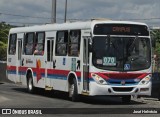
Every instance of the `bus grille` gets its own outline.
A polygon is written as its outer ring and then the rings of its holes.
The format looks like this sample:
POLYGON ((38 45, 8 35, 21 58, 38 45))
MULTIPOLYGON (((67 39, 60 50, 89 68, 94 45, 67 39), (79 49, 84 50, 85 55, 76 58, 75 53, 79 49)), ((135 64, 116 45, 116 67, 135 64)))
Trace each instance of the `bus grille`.
MULTIPOLYGON (((111 85, 114 84, 119 84, 117 85, 121 84, 120 80, 119 82, 113 81, 108 81, 111 85)), ((130 84, 134 85, 138 83, 136 82, 132 81, 134 82, 125 82, 125 84, 130 84)))
POLYGON ((133 89, 133 87, 125 87, 121 88, 117 87, 113 87, 113 90, 117 92, 131 92, 133 89))

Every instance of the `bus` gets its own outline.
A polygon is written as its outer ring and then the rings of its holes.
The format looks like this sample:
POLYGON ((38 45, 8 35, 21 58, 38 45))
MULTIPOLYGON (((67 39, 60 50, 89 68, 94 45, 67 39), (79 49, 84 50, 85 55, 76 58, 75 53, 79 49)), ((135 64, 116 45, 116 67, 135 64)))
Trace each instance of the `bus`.
POLYGON ((9 33, 8 49, 7 54, 7 78, 12 81, 19 84, 26 85, 29 92, 32 93, 36 92, 36 88, 42 88, 46 90, 56 90, 66 92, 72 101, 77 101, 80 95, 91 96, 117 96, 121 98, 123 103, 127 103, 131 101, 131 96, 151 95, 151 74, 152 70, 151 55, 151 41, 149 29, 145 23, 126 21, 98 20, 90 20, 92 21, 76 22, 70 22, 59 24, 49 24, 38 26, 12 28, 9 33))

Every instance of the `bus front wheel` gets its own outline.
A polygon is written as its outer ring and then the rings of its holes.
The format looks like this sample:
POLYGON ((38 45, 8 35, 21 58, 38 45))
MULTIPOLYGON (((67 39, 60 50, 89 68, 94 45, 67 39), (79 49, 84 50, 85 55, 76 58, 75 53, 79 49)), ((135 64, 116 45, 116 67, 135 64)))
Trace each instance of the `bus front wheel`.
POLYGON ((122 96, 122 102, 125 104, 127 104, 131 102, 131 96, 130 95, 128 96, 122 96))
POLYGON ((33 79, 31 74, 29 74, 27 80, 27 89, 29 93, 34 93, 35 88, 33 84, 33 79))
POLYGON ((75 78, 74 78, 70 84, 69 89, 69 96, 71 99, 71 100, 75 102, 79 100, 79 98, 77 86, 77 82, 75 78))

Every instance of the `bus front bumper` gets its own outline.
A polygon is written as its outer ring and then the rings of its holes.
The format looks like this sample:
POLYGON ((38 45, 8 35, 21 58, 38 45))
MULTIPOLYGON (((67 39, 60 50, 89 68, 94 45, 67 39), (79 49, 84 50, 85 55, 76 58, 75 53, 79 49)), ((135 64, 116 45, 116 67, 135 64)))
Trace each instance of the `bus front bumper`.
POLYGON ((97 82, 93 82, 91 83, 90 84, 90 89, 89 93, 90 91, 89 95, 91 96, 102 95, 118 95, 116 96, 120 95, 118 96, 123 95, 143 95, 150 96, 151 94, 151 84, 153 83, 149 82, 148 84, 144 85, 131 85, 127 86, 123 85, 124 86, 108 85, 102 85, 95 83, 97 82))

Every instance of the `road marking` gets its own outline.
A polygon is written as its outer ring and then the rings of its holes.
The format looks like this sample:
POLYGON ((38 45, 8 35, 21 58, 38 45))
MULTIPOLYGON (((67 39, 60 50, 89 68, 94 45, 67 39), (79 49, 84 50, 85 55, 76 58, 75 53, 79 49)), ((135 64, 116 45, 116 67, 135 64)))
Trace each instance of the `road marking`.
POLYGON ((3 96, 0 96, 0 103, 10 100, 10 99, 7 98, 3 96))

